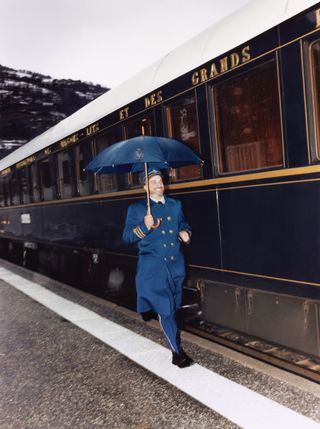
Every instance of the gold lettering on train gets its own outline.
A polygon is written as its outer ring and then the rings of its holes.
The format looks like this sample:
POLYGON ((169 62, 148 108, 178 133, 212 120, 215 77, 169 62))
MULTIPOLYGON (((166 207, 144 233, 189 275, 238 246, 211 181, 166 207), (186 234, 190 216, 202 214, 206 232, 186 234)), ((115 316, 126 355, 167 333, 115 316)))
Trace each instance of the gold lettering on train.
POLYGON ((316 17, 316 28, 320 27, 320 9, 318 9, 315 11, 316 17))
POLYGON ((199 72, 194 72, 192 75, 192 85, 197 85, 199 82, 199 72))
POLYGON ((251 59, 250 50, 250 46, 247 46, 242 49, 241 54, 234 52, 229 55, 222 58, 219 61, 210 63, 210 69, 206 68, 202 68, 194 72, 191 77, 192 85, 198 85, 199 83, 203 83, 210 79, 214 78, 234 68, 235 68, 251 59))
POLYGON ((224 73, 224 72, 228 71, 228 57, 225 57, 220 60, 220 73, 224 73))
POLYGON ((128 106, 124 108, 119 111, 119 116, 120 120, 127 119, 129 116, 129 106, 128 106))
POLYGON ((211 65, 210 74, 210 78, 214 78, 214 77, 219 75, 219 73, 216 67, 215 63, 212 63, 211 65))
POLYGON ((86 136, 88 136, 92 135, 96 133, 100 130, 100 126, 98 122, 96 123, 95 123, 87 127, 86 128, 86 136))
POLYGON ((208 79, 207 72, 208 71, 204 68, 200 70, 200 81, 203 82, 207 81, 208 79))
POLYGON ((240 61, 240 58, 238 54, 236 53, 232 53, 230 56, 231 64, 231 68, 233 68, 239 65, 240 61))
POLYGON ((242 63, 244 63, 250 60, 251 58, 250 51, 249 53, 250 47, 251 46, 246 46, 246 47, 242 49, 242 63))
POLYGON ((10 167, 8 168, 7 168, 2 171, 1 170, 1 174, 0 172, 1 176, 3 176, 7 174, 11 173, 12 169, 11 171, 11 167, 10 167))
POLYGON ((18 169, 23 167, 29 164, 30 164, 36 160, 36 156, 31 156, 16 164, 16 168, 18 169))
POLYGON ((67 147, 67 146, 75 143, 79 140, 78 133, 76 133, 60 141, 60 147, 62 148, 67 147))
POLYGON ((154 106, 161 102, 163 99, 162 92, 161 90, 157 92, 145 97, 144 102, 145 100, 145 108, 147 108, 151 106, 154 106))

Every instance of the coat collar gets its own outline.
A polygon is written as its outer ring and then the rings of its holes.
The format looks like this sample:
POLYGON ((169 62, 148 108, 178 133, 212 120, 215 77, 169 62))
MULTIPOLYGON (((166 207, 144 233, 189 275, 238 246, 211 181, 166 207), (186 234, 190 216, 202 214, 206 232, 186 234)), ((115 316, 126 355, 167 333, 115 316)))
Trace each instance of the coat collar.
MULTIPOLYGON (((152 206, 157 205, 157 202, 156 202, 150 198, 150 205, 152 206)), ((164 198, 164 204, 168 203, 168 198, 166 196, 162 197, 164 198)), ((147 206, 147 198, 145 197, 144 201, 146 206, 147 206)))
POLYGON ((165 204, 166 201, 164 196, 162 196, 161 200, 157 201, 152 198, 151 196, 150 198, 151 202, 154 202, 152 203, 157 204, 159 201, 163 204, 165 204))

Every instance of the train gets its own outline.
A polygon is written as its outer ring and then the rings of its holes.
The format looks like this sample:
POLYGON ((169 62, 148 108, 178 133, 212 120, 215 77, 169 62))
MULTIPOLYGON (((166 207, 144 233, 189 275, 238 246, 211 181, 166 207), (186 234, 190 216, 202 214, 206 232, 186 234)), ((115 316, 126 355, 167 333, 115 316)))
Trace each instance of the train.
POLYGON ((135 308, 135 276, 137 249, 123 243, 122 234, 128 205, 144 195, 136 173, 101 175, 90 173, 85 167, 101 151, 116 142, 143 134, 171 137, 181 141, 201 156, 205 163, 166 171, 166 194, 182 201, 186 218, 192 226, 192 244, 185 249, 187 271, 183 301, 187 321, 201 331, 203 326, 219 326, 318 358, 320 354, 320 80, 320 3, 308 0, 280 0, 268 2, 256 0, 209 28, 120 85, 112 89, 7 156, 0 161, 0 257, 81 289, 130 308, 135 308))

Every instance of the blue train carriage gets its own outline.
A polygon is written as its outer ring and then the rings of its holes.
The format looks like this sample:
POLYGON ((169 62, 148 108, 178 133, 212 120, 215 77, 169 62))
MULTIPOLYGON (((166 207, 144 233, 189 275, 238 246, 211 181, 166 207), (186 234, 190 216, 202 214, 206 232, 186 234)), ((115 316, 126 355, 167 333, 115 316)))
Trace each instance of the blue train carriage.
POLYGON ((319 127, 320 97, 320 4, 313 1, 279 0, 272 3, 256 1, 213 26, 118 87, 111 90, 0 161, 1 180, 0 237, 0 256, 130 307, 135 305, 134 277, 137 251, 124 244, 121 237, 127 206, 142 195, 136 174, 95 176, 85 171, 85 166, 99 152, 115 142, 141 134, 170 136, 183 141, 201 155, 205 162, 203 167, 191 166, 169 171, 167 189, 169 194, 182 200, 186 216, 193 227, 193 243, 187 249, 188 276, 185 289, 185 305, 199 305, 198 326, 222 326, 315 356, 320 357, 319 321, 320 275, 319 267, 320 241, 319 221, 320 215, 320 131, 319 127))

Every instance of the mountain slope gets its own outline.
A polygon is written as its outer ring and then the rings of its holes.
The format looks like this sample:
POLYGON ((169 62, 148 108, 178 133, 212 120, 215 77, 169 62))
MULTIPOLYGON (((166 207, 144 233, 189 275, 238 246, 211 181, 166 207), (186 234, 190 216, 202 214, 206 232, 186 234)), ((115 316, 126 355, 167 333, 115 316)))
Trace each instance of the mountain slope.
POLYGON ((0 65, 0 159, 12 151, 46 130, 110 89, 101 86, 74 80, 56 79, 36 73, 8 68, 0 65))

